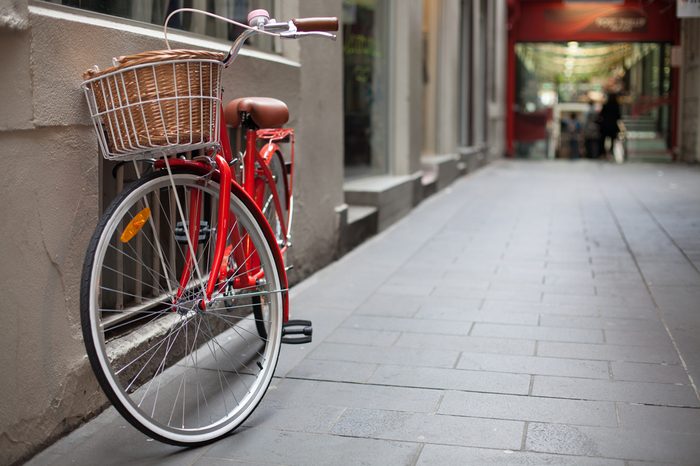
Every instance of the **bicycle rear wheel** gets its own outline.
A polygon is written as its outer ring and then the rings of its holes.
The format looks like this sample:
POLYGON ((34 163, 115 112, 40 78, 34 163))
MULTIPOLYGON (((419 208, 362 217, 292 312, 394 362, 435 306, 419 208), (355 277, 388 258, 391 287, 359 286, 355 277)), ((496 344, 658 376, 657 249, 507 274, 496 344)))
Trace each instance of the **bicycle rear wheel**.
POLYGON ((218 184, 194 174, 174 170, 172 180, 166 173, 156 172, 139 180, 119 195, 106 211, 93 236, 86 256, 81 287, 81 321, 88 357, 99 382, 111 402, 130 423, 151 437, 167 443, 191 446, 210 442, 228 433, 244 422, 261 400, 272 378, 280 352, 283 309, 280 268, 272 252, 274 243, 261 227, 264 217, 243 197, 231 192, 231 226, 220 232, 217 224, 218 184), (215 235, 227 234, 230 253, 224 264, 212 264, 215 235), (210 272, 220 276, 211 304, 203 311, 199 307, 210 272), (260 338, 256 329, 256 315, 265 316, 266 338, 260 338), (190 222, 199 222, 199 234, 188 242, 185 232, 190 230, 190 222), (189 281, 181 284, 184 268, 189 269, 189 281), (188 252, 193 250, 196 260, 188 261, 188 252))

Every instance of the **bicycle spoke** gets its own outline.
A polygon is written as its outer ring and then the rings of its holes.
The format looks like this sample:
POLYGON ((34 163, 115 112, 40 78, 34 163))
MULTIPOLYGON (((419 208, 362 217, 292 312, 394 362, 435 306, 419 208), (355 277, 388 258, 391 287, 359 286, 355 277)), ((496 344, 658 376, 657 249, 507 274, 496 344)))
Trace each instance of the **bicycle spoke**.
POLYGON ((157 369, 141 399, 139 406, 143 403, 153 382, 158 378, 158 385, 153 406, 153 412, 155 412, 156 403, 160 389, 162 378, 158 376, 163 374, 166 368, 166 364, 167 358, 183 326, 187 324, 186 321, 178 327, 177 332, 173 335, 172 328, 171 331, 163 341, 167 342, 164 354, 157 369))
MULTIPOLYGON (((228 358, 231 361, 235 360, 243 367, 249 370, 251 369, 239 359, 232 354, 221 345, 213 334, 210 326, 206 319, 203 319, 209 331, 208 337, 209 336, 211 337, 211 341, 216 344, 219 348, 228 358)), ((241 375, 240 374, 237 369, 233 366, 233 370, 237 375, 241 375)), ((247 387, 249 392, 251 390, 247 387)), ((205 332, 207 330, 202 330, 205 332)))
MULTIPOLYGON (((241 329, 254 336, 256 340, 261 340, 265 342, 269 341, 265 338, 260 338, 257 334, 250 331, 242 327, 234 325, 231 328, 234 332, 238 334, 241 338, 247 342, 250 341, 246 337, 242 335, 238 332, 237 327, 241 329)), ((226 322, 228 321, 222 316, 215 314, 211 314, 214 316, 226 322)), ((258 351, 255 352, 261 357, 264 357, 264 355, 258 351)))
MULTIPOLYGON (((140 262, 136 259, 125 252, 117 248, 110 244, 109 243, 109 248, 118 253, 132 260, 137 263, 145 269, 150 273, 153 279, 157 281, 156 279, 158 276, 167 280, 167 277, 161 274, 156 272, 155 270, 140 262)), ((107 266, 103 266, 103 268, 107 266)))
MULTIPOLYGON (((148 354, 149 352, 153 351, 157 352, 165 341, 169 341, 175 328, 171 328, 167 335, 162 338, 162 339, 155 343, 155 346, 152 346, 145 351, 138 355, 129 362, 116 371, 115 374, 118 375, 137 361, 141 358, 148 354)), ((180 328, 186 324, 180 322, 180 324, 177 328, 179 333, 180 328)))
POLYGON ((102 267, 116 274, 120 275, 133 281, 140 284, 145 285, 156 291, 162 294, 166 291, 162 287, 158 288, 147 282, 138 279, 122 271, 113 268, 106 265, 102 267))

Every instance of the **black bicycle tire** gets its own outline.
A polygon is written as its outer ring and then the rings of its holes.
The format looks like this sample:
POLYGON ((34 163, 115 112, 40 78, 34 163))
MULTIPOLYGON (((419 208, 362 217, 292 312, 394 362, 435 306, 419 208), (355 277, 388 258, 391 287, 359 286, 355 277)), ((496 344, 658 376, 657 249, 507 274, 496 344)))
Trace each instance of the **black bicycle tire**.
MULTIPOLYGON (((135 418, 122 403, 112 388, 99 362, 90 326, 90 284, 96 251, 105 228, 119 206, 133 190, 157 177, 168 176, 164 169, 148 174, 126 186, 108 206, 97 225, 88 246, 83 264, 81 279, 80 305, 81 327, 89 363, 99 384, 107 398, 124 419, 147 436, 164 443, 178 446, 195 447, 212 443, 229 434, 242 424, 255 410, 267 391, 272 378, 268 381, 267 385, 263 390, 263 394, 247 415, 235 425, 215 438, 194 442, 180 442, 160 435, 149 429, 135 418)), ((266 220, 251 198, 247 196, 239 196, 232 190, 231 194, 236 196, 251 213, 258 224, 266 220)), ((272 246, 276 244, 273 234, 269 228, 260 228, 272 252, 272 246)), ((172 174, 200 174, 183 167, 173 167, 172 174)), ((272 253, 273 261, 278 274, 284 273, 284 265, 279 262, 277 255, 272 253)), ((272 371, 274 375, 279 358, 276 358, 272 371)))

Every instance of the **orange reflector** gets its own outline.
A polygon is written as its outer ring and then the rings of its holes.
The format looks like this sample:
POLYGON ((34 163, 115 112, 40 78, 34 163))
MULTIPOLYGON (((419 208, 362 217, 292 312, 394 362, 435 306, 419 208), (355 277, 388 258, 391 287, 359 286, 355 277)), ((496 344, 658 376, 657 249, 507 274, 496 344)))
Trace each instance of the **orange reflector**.
POLYGON ((128 224, 121 235, 119 240, 123 243, 126 243, 133 239, 143 227, 147 222, 150 215, 150 210, 147 206, 137 214, 128 224))

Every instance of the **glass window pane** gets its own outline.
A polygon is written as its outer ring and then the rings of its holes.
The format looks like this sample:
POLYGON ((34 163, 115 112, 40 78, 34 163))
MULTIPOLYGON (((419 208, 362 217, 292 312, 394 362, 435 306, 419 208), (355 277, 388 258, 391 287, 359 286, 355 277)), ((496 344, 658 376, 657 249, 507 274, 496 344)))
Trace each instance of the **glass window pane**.
POLYGON ((386 28, 388 23, 386 13, 387 3, 381 0, 345 0, 343 4, 344 74, 345 135, 345 164, 347 176, 372 173, 384 173, 388 172, 386 143, 387 125, 387 98, 386 28))
MULTIPOLYGON (((179 8, 194 8, 214 13, 246 24, 248 12, 255 9, 265 9, 273 15, 274 0, 140 0, 136 1, 128 0, 45 0, 48 2, 145 22, 162 26, 168 14, 179 8)), ((227 40, 234 40, 243 31, 239 28, 219 20, 199 14, 184 13, 171 19, 170 26, 178 29, 227 40)), ((271 38, 258 35, 250 39, 248 44, 265 51, 273 51, 273 43, 271 38)))

